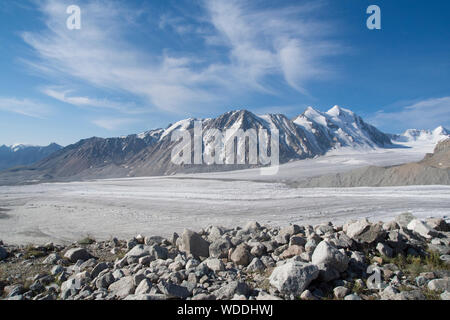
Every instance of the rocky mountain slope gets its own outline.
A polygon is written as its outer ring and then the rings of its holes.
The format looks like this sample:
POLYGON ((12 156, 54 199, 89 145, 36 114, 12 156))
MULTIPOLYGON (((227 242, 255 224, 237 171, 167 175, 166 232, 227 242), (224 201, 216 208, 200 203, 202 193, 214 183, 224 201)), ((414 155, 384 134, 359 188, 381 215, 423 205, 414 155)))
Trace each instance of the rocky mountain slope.
POLYGON ((372 223, 365 219, 350 222, 340 227, 330 222, 314 226, 291 225, 284 228, 264 226, 251 221, 244 226, 230 229, 214 226, 197 232, 185 229, 181 236, 174 234, 171 238, 137 236, 124 242, 116 239, 100 242, 87 238, 67 246, 48 244, 41 246, 7 246, 0 241, 0 299, 15 300, 208 300, 316 300, 320 299, 353 300, 450 300, 450 287, 449 224, 443 219, 429 219, 422 221, 407 213, 399 216, 393 221, 372 223))
MULTIPOLYGON (((57 181, 61 180, 139 176, 166 175, 177 173, 189 173, 234 170, 258 166, 262 163, 255 164, 211 165, 176 165, 171 162, 171 152, 177 141, 171 141, 171 134, 177 129, 185 129, 193 136, 194 122, 201 119, 184 119, 164 129, 159 129, 125 137, 104 139, 100 138, 93 138, 82 140, 65 148, 30 167, 3 172, 0 176, 0 184, 9 184, 42 181, 57 181)), ((273 114, 258 116, 246 110, 228 112, 216 118, 202 119, 202 130, 204 134, 208 129, 231 130, 266 129, 269 133, 272 128, 279 130, 280 152, 280 163, 309 158, 324 154, 328 151, 342 147, 359 148, 391 147, 390 135, 383 133, 374 127, 366 123, 358 116, 349 110, 335 106, 325 113, 309 108, 304 113, 292 120, 281 114, 273 114)), ((205 151, 211 148, 214 140, 205 133, 202 143, 205 151)))
POLYGON ((19 144, 11 146, 4 145, 0 146, 0 171, 3 170, 19 166, 25 166, 33 164, 47 157, 53 153, 63 148, 63 147, 55 143, 53 143, 47 146, 31 146, 19 144))
POLYGON ((424 159, 419 162, 389 167, 378 167, 372 166, 354 170, 348 172, 312 178, 306 181, 299 182, 298 186, 303 187, 351 187, 374 186, 374 187, 385 186, 416 185, 450 185, 450 139, 439 142, 435 148, 434 153, 426 155, 424 159))

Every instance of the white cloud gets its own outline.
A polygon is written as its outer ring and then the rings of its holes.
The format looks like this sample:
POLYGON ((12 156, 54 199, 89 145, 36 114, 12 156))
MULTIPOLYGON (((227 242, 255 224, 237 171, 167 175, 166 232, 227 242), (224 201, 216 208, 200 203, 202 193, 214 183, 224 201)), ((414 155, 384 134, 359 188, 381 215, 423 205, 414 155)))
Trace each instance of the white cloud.
POLYGON ((135 114, 139 113, 143 113, 147 110, 140 108, 138 108, 135 103, 126 102, 126 103, 119 102, 106 99, 96 99, 88 97, 82 96, 76 96, 70 95, 71 90, 59 90, 52 88, 46 88, 41 91, 45 94, 57 100, 80 107, 92 107, 97 108, 110 109, 125 113, 135 114))
MULTIPOLYGON (((151 52, 128 40, 130 36, 127 32, 139 27, 138 19, 142 12, 136 12, 122 2, 110 1, 91 1, 82 5, 82 30, 70 31, 65 26, 66 15, 64 10, 71 1, 44 0, 39 7, 46 19, 46 30, 22 33, 23 40, 38 53, 38 61, 27 61, 28 65, 37 69, 44 74, 69 83, 71 79, 81 80, 97 87, 133 95, 138 99, 161 110, 180 113, 196 112, 213 105, 228 103, 230 96, 236 97, 256 91, 276 94, 269 77, 281 77, 288 85, 302 93, 306 93, 306 82, 310 79, 326 73, 321 66, 321 59, 330 52, 322 49, 333 45, 319 40, 325 34, 326 26, 305 15, 314 11, 315 7, 308 5, 269 10, 252 7, 248 2, 228 0, 204 1, 205 15, 198 20, 210 25, 208 33, 203 30, 196 35, 204 38, 204 45, 195 52, 181 52, 178 47, 175 54, 170 54, 170 47, 158 52, 151 52), (218 57, 209 54, 217 49, 220 44, 224 56, 218 57)), ((68 92, 53 91, 45 92, 58 100, 80 106, 109 107, 125 112, 134 107, 126 104, 122 106, 111 102, 84 97, 68 96, 68 92)), ((175 31, 181 33, 193 25, 165 16, 153 32, 160 32, 159 27, 165 27, 170 24, 175 31)))
POLYGON ((121 128, 135 123, 139 121, 138 119, 128 118, 105 118, 101 119, 96 119, 91 122, 97 126, 110 131, 113 131, 121 128))
POLYGON ((289 86, 303 93, 307 92, 304 87, 306 81, 319 75, 326 76, 326 71, 321 65, 323 56, 337 54, 338 46, 325 40, 321 40, 326 33, 327 26, 316 21, 310 14, 314 12, 320 4, 307 3, 306 5, 277 9, 263 10, 252 8, 251 2, 232 0, 214 0, 206 2, 211 16, 211 22, 222 36, 224 44, 230 46, 230 59, 233 73, 244 79, 248 80, 254 86, 264 90, 271 90, 263 84, 266 76, 281 74, 289 86))
POLYGON ((4 111, 23 115, 35 118, 43 118, 50 112, 49 108, 42 104, 32 100, 26 99, 19 99, 12 97, 0 97, 0 111, 4 111))
POLYGON ((393 112, 387 112, 381 111, 376 113, 373 117, 369 118, 369 121, 375 125, 381 127, 394 127, 406 129, 410 128, 425 129, 433 129, 441 125, 446 127, 450 127, 450 97, 443 97, 439 98, 432 98, 420 101, 404 107, 400 108, 399 111, 393 112))

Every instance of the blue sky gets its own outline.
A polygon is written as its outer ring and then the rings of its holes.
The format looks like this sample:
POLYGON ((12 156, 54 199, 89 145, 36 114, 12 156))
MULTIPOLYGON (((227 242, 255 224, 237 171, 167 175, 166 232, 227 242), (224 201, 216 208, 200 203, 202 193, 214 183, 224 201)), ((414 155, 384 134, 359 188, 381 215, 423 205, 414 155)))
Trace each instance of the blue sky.
POLYGON ((257 113, 283 113, 291 117, 301 113, 308 105, 324 111, 335 105, 349 108, 384 131, 397 133, 409 128, 431 129, 439 125, 450 126, 450 1, 370 0, 277 1, 193 0, 186 1, 138 0, 119 1, 43 0, 10 0, 0 2, 0 144, 28 143, 41 145, 55 142, 66 145, 91 136, 109 137, 129 134, 166 126, 170 123, 188 117, 213 117, 230 110, 246 108, 257 113), (366 26, 366 8, 373 3, 381 8, 381 30, 369 30, 366 26), (73 3, 81 8, 81 30, 68 30, 66 8, 73 3))

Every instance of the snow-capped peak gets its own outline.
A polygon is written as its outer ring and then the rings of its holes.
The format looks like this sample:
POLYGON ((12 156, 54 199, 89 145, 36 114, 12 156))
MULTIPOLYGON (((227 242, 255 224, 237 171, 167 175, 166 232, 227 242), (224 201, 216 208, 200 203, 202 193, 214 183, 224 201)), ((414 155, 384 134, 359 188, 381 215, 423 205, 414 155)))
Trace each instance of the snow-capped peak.
POLYGON ((447 129, 442 126, 441 126, 437 127, 437 128, 433 130, 433 135, 437 136, 442 135, 448 135, 446 136, 450 135, 450 133, 447 129))
POLYGON ((395 140, 399 142, 427 142, 435 144, 445 139, 450 138, 450 134, 448 130, 442 126, 440 126, 435 129, 431 131, 431 130, 408 129, 404 133, 400 135, 395 137, 395 140))
POLYGON ((15 144, 14 144, 8 147, 12 150, 10 151, 16 152, 24 149, 30 147, 37 147, 37 146, 29 144, 17 143, 15 144))
POLYGON ((348 147, 367 147, 371 148, 378 147, 382 147, 391 144, 389 136, 381 132, 374 127, 364 122, 361 118, 351 111, 347 109, 337 106, 335 106, 326 112, 321 112, 311 107, 307 108, 304 113, 295 119, 294 123, 306 131, 310 133, 309 140, 318 140, 312 143, 319 146, 327 145, 329 148, 348 147))

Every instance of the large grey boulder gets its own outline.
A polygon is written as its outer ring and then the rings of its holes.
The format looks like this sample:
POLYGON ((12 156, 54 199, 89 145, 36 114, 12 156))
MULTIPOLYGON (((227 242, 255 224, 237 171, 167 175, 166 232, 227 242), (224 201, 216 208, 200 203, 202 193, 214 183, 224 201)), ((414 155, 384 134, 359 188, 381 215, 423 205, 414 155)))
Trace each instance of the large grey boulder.
POLYGON ((360 243, 364 243, 371 244, 378 241, 382 240, 386 234, 386 232, 383 228, 383 225, 380 223, 375 224, 371 224, 367 219, 363 219, 356 222, 351 223, 345 226, 345 231, 347 236, 356 241, 360 243))
POLYGON ((86 249, 82 248, 72 248, 74 249, 70 249, 65 253, 64 257, 71 261, 71 262, 75 263, 79 260, 85 261, 90 259, 92 256, 86 249))
POLYGON ((215 240, 211 243, 209 247, 209 251, 210 257, 217 258, 227 258, 229 249, 231 248, 231 243, 226 239, 221 238, 215 240))
POLYGON ((406 228, 409 223, 416 218, 415 216, 408 212, 398 215, 395 219, 395 222, 401 227, 402 227, 406 228))
POLYGON ((180 250, 198 257, 209 257, 209 249, 210 243, 205 240, 198 234, 190 230, 185 229, 181 237, 181 246, 180 250))
POLYGON ((426 224, 433 229, 437 231, 447 232, 450 231, 450 226, 444 219, 440 218, 431 218, 426 220, 426 224))
POLYGON ((320 242, 314 251, 311 261, 314 265, 326 264, 332 267, 338 271, 343 273, 347 269, 348 265, 349 259, 346 255, 324 240, 324 241, 320 242))
POLYGON ((108 289, 115 296, 121 299, 123 299, 132 294, 135 292, 135 288, 134 281, 132 276, 126 276, 111 284, 108 289))
POLYGON ((359 235, 366 231, 370 228, 370 222, 366 219, 362 219, 355 222, 349 223, 348 224, 344 226, 344 230, 347 235, 351 238, 354 238, 359 235))
POLYGON ((302 262, 294 260, 289 260, 284 264, 275 268, 269 278, 270 284, 284 294, 293 294, 299 296, 308 286, 313 280, 317 278, 319 274, 319 270, 317 266, 313 264, 307 263, 302 262))
POLYGON ((431 239, 433 237, 438 235, 438 233, 423 222, 417 219, 413 219, 407 226, 407 230, 408 229, 418 234, 427 239, 431 239))

